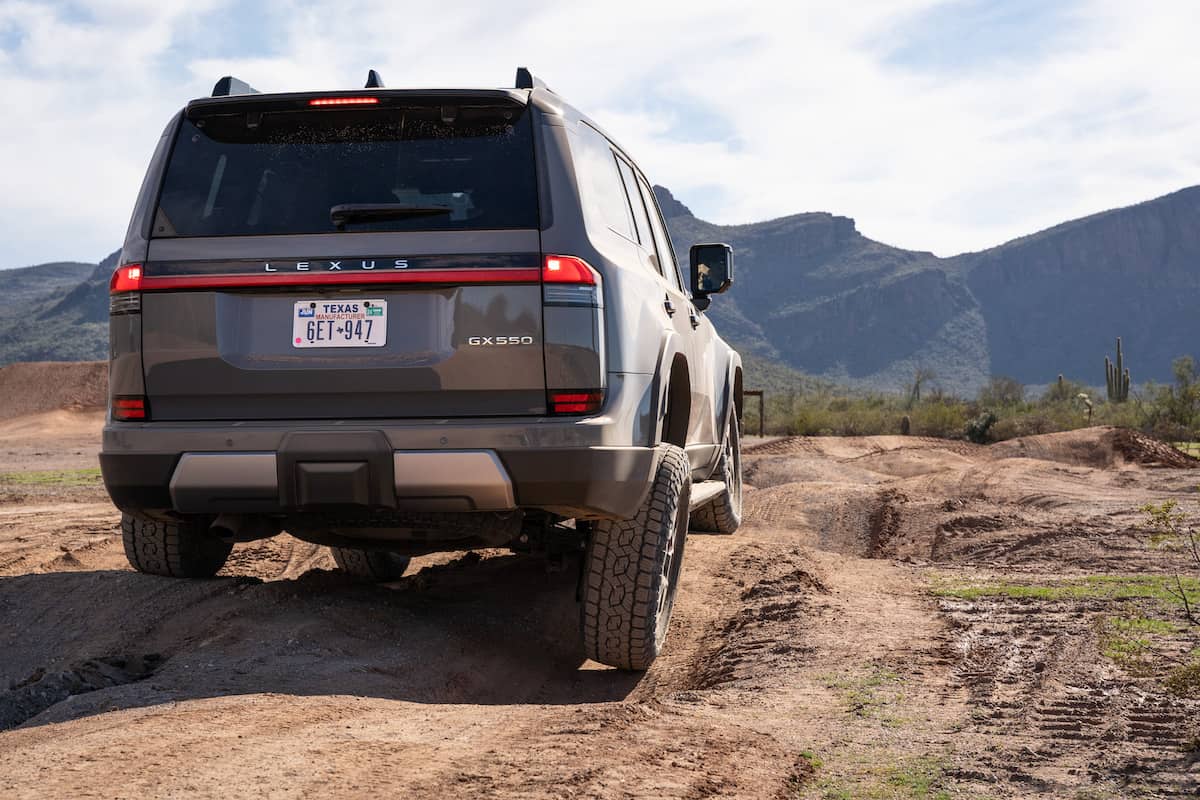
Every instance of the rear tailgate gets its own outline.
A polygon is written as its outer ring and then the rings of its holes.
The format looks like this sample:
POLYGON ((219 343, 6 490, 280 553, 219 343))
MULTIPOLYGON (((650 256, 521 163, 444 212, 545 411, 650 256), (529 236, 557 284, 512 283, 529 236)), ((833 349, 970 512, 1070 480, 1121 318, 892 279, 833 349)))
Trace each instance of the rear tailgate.
POLYGON ((524 415, 547 410, 542 328, 541 262, 532 132, 528 108, 494 98, 410 98, 381 94, 370 104, 309 106, 311 98, 242 100, 191 108, 182 123, 167 169, 142 280, 143 365, 150 416, 156 420, 320 419, 524 415))

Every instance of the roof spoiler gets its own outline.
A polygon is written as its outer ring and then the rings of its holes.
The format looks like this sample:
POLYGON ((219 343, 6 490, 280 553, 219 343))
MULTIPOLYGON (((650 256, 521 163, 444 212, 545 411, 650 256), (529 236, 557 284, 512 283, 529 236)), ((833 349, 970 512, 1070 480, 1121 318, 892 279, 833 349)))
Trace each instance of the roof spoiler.
MULTIPOLYGON (((225 97, 239 95, 259 94, 259 92, 244 81, 232 76, 224 76, 217 81, 212 91, 211 97, 225 97)), ((515 89, 543 89, 549 92, 554 92, 547 84, 535 75, 526 67, 519 67, 516 72, 515 89)), ((384 88, 384 83, 379 73, 374 69, 370 68, 364 88, 384 88)))
POLYGON ((525 67, 518 67, 515 80, 515 88, 520 89, 541 89, 553 93, 553 90, 543 81, 539 78, 533 75, 531 71, 525 67))
POLYGON ((224 76, 218 80, 214 86, 211 97, 216 97, 253 94, 260 93, 246 82, 231 76, 224 76))

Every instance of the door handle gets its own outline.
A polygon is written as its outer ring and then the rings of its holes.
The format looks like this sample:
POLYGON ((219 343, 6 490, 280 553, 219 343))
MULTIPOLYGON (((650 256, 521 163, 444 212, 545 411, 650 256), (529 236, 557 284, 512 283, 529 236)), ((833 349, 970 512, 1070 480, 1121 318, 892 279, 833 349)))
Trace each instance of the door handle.
POLYGON ((692 328, 695 329, 700 326, 700 321, 699 317, 695 308, 689 308, 689 317, 692 328))
POLYGON ((668 295, 664 299, 663 305, 668 315, 668 316, 672 316, 676 313, 676 308, 668 295))

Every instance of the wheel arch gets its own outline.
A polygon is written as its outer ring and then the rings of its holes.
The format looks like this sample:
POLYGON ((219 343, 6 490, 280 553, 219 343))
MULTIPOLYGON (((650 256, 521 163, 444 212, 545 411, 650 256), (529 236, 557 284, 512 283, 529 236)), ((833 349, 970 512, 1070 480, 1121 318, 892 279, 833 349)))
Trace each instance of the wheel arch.
POLYGON ((661 345, 655 381, 655 405, 654 409, 655 433, 653 444, 670 443, 685 448, 691 418, 691 376, 687 358, 679 346, 677 335, 671 330, 665 334, 661 345))
POLYGON ((721 425, 721 434, 719 444, 723 446, 728 432, 731 415, 735 415, 740 424, 744 414, 744 394, 743 369, 740 357, 737 352, 731 350, 726 369, 726 377, 719 418, 721 425))

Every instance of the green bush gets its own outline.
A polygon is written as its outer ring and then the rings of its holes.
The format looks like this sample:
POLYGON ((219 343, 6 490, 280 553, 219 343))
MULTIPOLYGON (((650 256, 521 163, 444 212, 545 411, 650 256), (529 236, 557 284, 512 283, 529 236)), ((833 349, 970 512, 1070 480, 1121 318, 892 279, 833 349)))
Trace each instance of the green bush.
POLYGON ((961 438, 967 418, 967 410, 965 402, 942 399, 936 401, 923 403, 914 407, 910 413, 913 433, 917 435, 944 438, 961 438))
POLYGON ((1024 404, 1025 396, 1025 386, 1014 378, 1003 376, 995 376, 979 391, 978 402, 981 406, 992 408, 999 408, 1024 404))
MULTIPOLYGON (((767 392, 765 432, 775 435, 893 435, 901 433, 906 415, 912 435, 991 441, 1077 429, 1090 425, 1109 425, 1140 430, 1167 441, 1190 441, 1200 438, 1200 376, 1191 357, 1175 361, 1176 382, 1170 386, 1147 384, 1122 403, 1105 402, 1103 393, 1069 380, 1052 383, 1043 395, 1032 399, 1025 396, 1024 389, 1013 378, 993 378, 972 402, 926 387, 916 400, 911 389, 892 394, 857 392, 815 382, 796 384, 796 391, 767 392)), ((757 414, 749 415, 747 430, 755 429, 757 414)))

